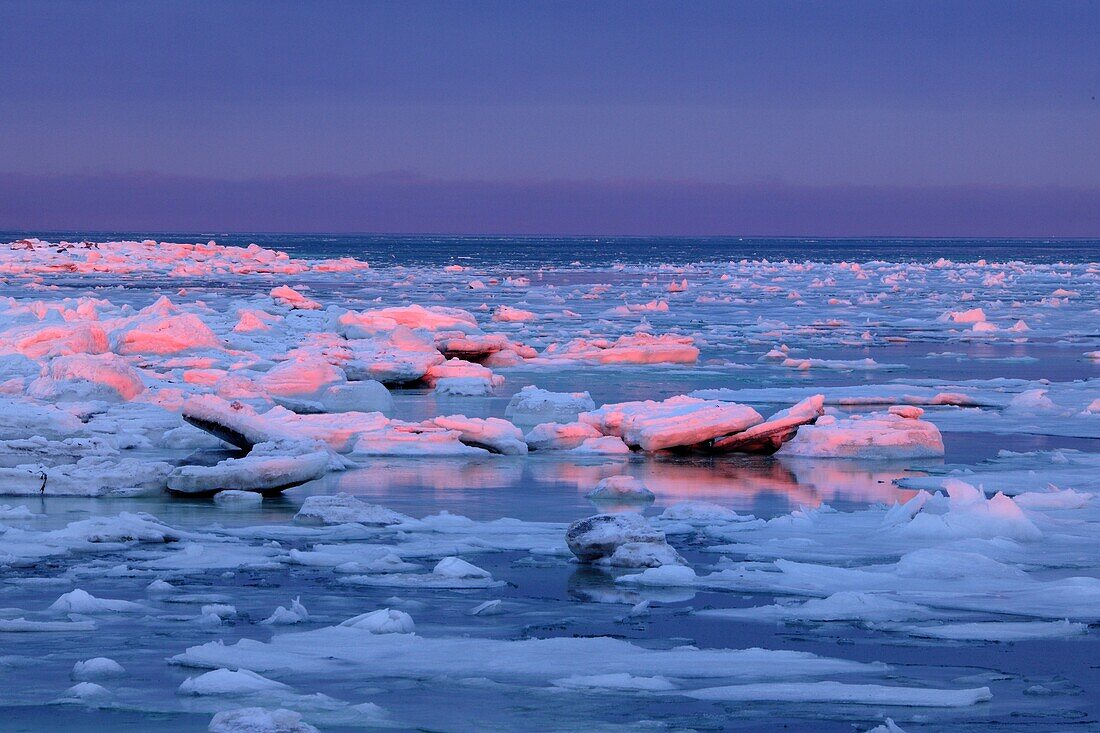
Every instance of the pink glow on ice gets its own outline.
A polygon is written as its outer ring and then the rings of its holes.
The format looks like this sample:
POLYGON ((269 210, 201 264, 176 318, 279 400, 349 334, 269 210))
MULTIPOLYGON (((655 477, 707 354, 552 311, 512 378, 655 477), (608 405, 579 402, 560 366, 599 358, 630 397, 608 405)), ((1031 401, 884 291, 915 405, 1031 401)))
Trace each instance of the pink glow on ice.
POLYGON ((322 306, 316 301, 311 299, 290 287, 285 285, 274 288, 270 291, 270 296, 274 299, 277 304, 293 309, 304 310, 320 310, 322 306))
POLYGON ((85 383, 110 390, 123 400, 132 400, 146 390, 139 371, 125 360, 114 354, 75 354, 52 359, 48 369, 48 376, 36 381, 31 387, 32 393, 45 397, 51 394, 65 383, 85 383))
POLYGON ((0 333, 0 345, 34 359, 73 354, 100 354, 109 350, 108 336, 102 327, 94 323, 75 323, 19 326, 0 333))
POLYGON ((257 381, 271 395, 308 398, 317 396, 327 388, 346 381, 344 372, 321 357, 314 357, 288 360, 279 364, 267 372, 257 381))
POLYGON ((116 350, 118 354, 173 354, 196 349, 222 348, 222 343, 209 327, 195 314, 184 314, 174 316, 148 317, 121 335, 118 340, 116 350))
POLYGON ((575 339, 564 344, 551 344, 541 356, 547 359, 589 362, 601 364, 645 364, 668 363, 691 364, 697 361, 699 353, 690 336, 678 336, 671 334, 655 336, 643 332, 624 336, 615 340, 601 339, 575 339))
POLYGON ((242 309, 238 311, 239 315, 239 320, 233 330, 238 333, 249 333, 259 331, 271 331, 272 325, 284 320, 282 316, 273 315, 261 310, 255 309, 242 309))

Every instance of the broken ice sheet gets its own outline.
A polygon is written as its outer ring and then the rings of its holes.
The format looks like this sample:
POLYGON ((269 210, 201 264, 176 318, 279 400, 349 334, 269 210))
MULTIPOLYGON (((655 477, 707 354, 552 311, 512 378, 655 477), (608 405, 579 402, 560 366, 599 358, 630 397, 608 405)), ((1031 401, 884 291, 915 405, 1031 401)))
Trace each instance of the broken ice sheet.
POLYGON ((9 642, 0 660, 3 712, 43 720, 106 708, 144 727, 229 729, 245 722, 301 730, 394 728, 587 730, 688 729, 768 717, 811 729, 836 721, 859 730, 1059 730, 1098 718, 1086 690, 1097 602, 1095 438, 1100 433, 1094 327, 1099 282, 1093 262, 725 261, 578 266, 555 262, 521 275, 492 260, 395 266, 339 258, 301 259, 260 247, 145 242, 60 245, 31 241, 0 249, 0 492, 11 496, 0 511, 0 636, 9 642), (623 542, 592 564, 573 560, 566 528, 598 512, 632 512, 660 542, 623 542), (1041 655, 1058 656, 1065 679, 1036 671, 1041 655), (717 453, 734 445, 753 454, 717 453))

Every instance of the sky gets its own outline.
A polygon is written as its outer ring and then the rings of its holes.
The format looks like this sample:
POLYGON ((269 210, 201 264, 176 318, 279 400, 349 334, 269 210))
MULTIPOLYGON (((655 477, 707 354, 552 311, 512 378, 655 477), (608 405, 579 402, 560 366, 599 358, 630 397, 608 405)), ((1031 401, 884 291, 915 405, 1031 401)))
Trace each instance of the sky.
POLYGON ((737 2, 399 0, 394 2, 28 2, 0 0, 0 229, 48 229, 842 236, 1100 236, 1100 2, 1093 0, 737 2))

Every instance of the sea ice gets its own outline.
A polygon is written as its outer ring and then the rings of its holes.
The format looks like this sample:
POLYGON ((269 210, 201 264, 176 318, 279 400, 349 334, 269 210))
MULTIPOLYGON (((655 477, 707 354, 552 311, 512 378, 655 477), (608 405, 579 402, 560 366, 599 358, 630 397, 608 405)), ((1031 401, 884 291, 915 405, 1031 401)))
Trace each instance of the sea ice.
POLYGON ((345 620, 339 626, 367 632, 371 634, 412 634, 415 629, 415 624, 410 615, 402 611, 394 609, 382 609, 367 613, 345 620))
POLYGON ((148 610, 145 606, 130 601, 110 599, 96 598, 80 588, 60 596, 47 610, 55 613, 92 615, 101 613, 122 612, 139 612, 148 610))
POLYGON ((665 545, 665 537, 662 532, 651 527, 641 515, 630 513, 624 514, 600 514, 571 523, 566 533, 566 540, 570 550, 582 561, 590 561, 611 557, 623 544, 634 543, 665 545))
POLYGON ((262 495, 251 491, 229 490, 223 490, 214 495, 214 502, 219 505, 236 508, 253 507, 260 505, 263 499, 262 495))
POLYGON ((814 424, 801 427, 792 439, 779 449, 781 455, 822 458, 841 458, 871 460, 889 460, 940 457, 944 455, 943 441, 939 430, 931 422, 887 412, 838 418, 830 415, 818 419, 814 424))
POLYGON ((761 417, 753 408, 743 405, 679 396, 660 402, 649 401, 607 404, 594 411, 583 413, 579 416, 580 421, 591 425, 605 435, 621 437, 626 444, 647 451, 702 445, 721 437, 740 432, 763 421, 761 417))
POLYGON ((85 681, 90 680, 122 676, 126 674, 125 669, 117 662, 104 656, 76 662, 70 676, 75 680, 85 681))
POLYGON ((215 714, 208 727, 209 733, 319 733, 317 728, 303 721, 300 713, 281 708, 272 710, 256 707, 249 707, 222 711, 215 714))
POLYGON ((255 446, 249 454, 242 458, 229 458, 213 466, 188 465, 174 469, 167 479, 167 487, 170 491, 187 494, 211 494, 227 490, 265 492, 280 491, 319 478, 331 468, 329 451, 312 449, 308 444, 295 443, 290 445, 274 443, 262 443, 255 446))
POLYGON ((605 500, 647 502, 654 500, 654 494, 635 477, 627 475, 616 475, 602 479, 593 490, 586 494, 587 498, 595 500, 605 500))
POLYGON ((889 686, 870 684, 852 684, 827 681, 807 683, 764 683, 700 689, 682 693, 689 697, 704 700, 719 700, 727 702, 788 702, 801 704, 826 702, 907 707, 965 707, 990 700, 993 696, 987 687, 959 690, 889 686))
POLYGON ((333 525, 351 523, 356 523, 371 526, 388 526, 410 521, 409 517, 380 506, 369 504, 347 494, 340 494, 331 496, 321 495, 307 497, 294 517, 295 522, 305 524, 333 525))
POLYGON ((534 386, 527 386, 512 396, 505 410, 505 416, 514 423, 534 426, 540 423, 569 423, 575 421, 580 413, 595 410, 595 404, 588 392, 566 393, 558 393, 540 389, 534 386))
POLYGON ((179 694, 202 696, 210 695, 239 696, 260 692, 277 691, 287 689, 287 685, 267 678, 245 669, 234 670, 222 668, 214 670, 185 680, 178 688, 179 694))
MULTIPOLYGON (((448 710, 476 710, 478 728, 517 728, 509 697, 528 701, 528 713, 559 729, 602 726, 615 714, 621 728, 688 727, 705 717, 729 728, 746 712, 799 721, 856 717, 868 729, 891 707, 912 707, 917 727, 1019 726, 1052 731, 1079 707, 1054 681, 1030 678, 1029 649, 1059 644, 1087 658, 1100 604, 1096 534, 1100 467, 1086 439, 1100 436, 1100 392, 1091 374, 1099 277, 1094 263, 766 261, 547 266, 514 273, 511 263, 377 267, 353 259, 305 260, 265 248, 161 242, 49 243, 29 238, 0 249, 0 492, 35 498, 0 510, 0 557, 12 606, 0 611, 0 634, 23 634, 0 664, 11 708, 61 702, 167 716, 216 712, 211 731, 304 733, 319 728, 379 725, 379 708, 356 700, 375 692, 394 701, 393 727, 437 729, 448 710), (1016 642, 1010 676, 952 677, 959 655, 997 642, 1016 642), (717 649, 703 622, 750 624, 754 649, 717 649), (881 644, 920 646, 901 670, 868 661, 881 644), (157 667, 182 649, 173 662, 202 669, 186 681, 157 667), (166 496, 168 489, 215 494, 214 505, 166 496), (574 523, 589 489, 603 513, 574 523), (859 649, 831 643, 852 633, 859 626, 859 649), (610 625, 639 641, 595 636, 610 625), (304 484, 273 502, 259 495, 304 484), (835 655, 782 650, 791 644, 835 655), (698 699, 684 712, 668 701, 698 699)), ((1080 682, 1080 663, 1067 651, 1065 675, 1080 682)))

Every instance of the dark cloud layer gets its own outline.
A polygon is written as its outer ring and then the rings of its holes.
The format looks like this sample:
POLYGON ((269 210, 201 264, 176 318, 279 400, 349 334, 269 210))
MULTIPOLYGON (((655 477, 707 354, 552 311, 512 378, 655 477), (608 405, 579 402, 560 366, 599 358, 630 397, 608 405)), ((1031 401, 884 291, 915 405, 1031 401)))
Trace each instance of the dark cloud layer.
POLYGON ((448 181, 396 174, 360 177, 307 176, 234 181, 146 174, 142 175, 58 176, 9 175, 0 177, 0 228, 11 230, 206 231, 573 234, 843 236, 1089 237, 1100 233, 1100 189, 955 186, 804 186, 773 183, 731 185, 685 181, 448 181))

